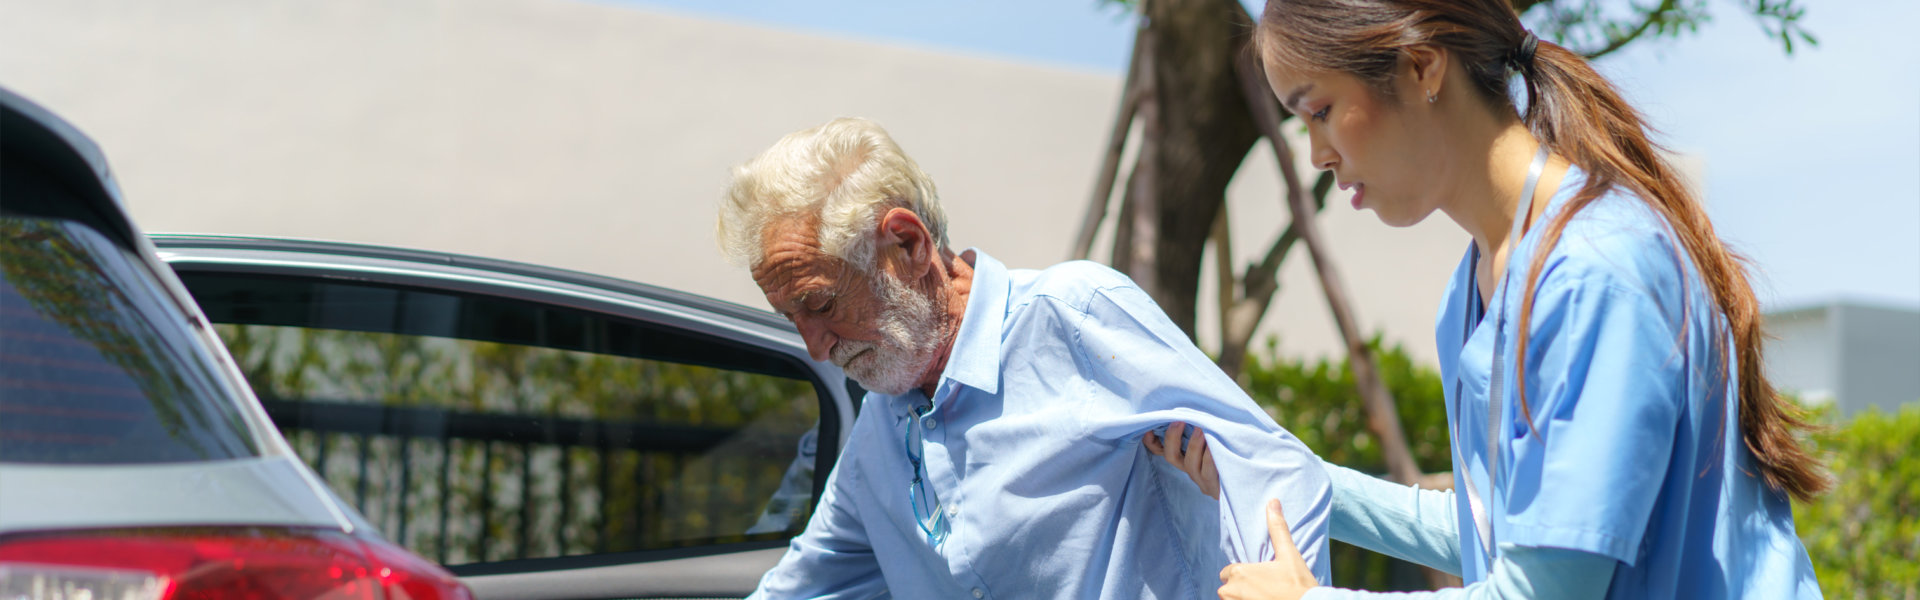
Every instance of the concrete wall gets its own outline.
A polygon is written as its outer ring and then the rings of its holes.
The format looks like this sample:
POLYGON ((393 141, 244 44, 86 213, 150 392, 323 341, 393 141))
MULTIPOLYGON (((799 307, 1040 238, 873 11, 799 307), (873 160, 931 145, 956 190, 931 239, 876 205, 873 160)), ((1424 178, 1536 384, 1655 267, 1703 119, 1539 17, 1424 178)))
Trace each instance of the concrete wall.
MULTIPOLYGON (((571 0, 0 0, 0 83, 63 114, 100 142, 120 177, 138 224, 151 231, 237 233, 347 240, 451 251, 540 263, 656 283, 757 306, 764 303, 746 275, 719 260, 711 234, 714 205, 728 170, 788 132, 846 114, 876 118, 937 179, 958 246, 980 246, 1014 267, 1040 267, 1063 260, 1088 196, 1117 101, 1119 76, 853 41, 571 0)), ((1354 293, 1363 325, 1431 362, 1433 311, 1467 238, 1441 217, 1409 230, 1390 230, 1336 197, 1321 219, 1354 293)), ((1291 354, 1338 354, 1340 346, 1303 250, 1283 272, 1283 292, 1265 325, 1291 354)), ((1285 225, 1273 158, 1261 150, 1231 189, 1238 262, 1252 261, 1285 225)), ((1203 338, 1211 339, 1212 316, 1203 315, 1203 338)))
POLYGON ((1815 404, 1833 403, 1839 391, 1840 342, 1829 311, 1822 308, 1808 308, 1771 313, 1766 316, 1765 329, 1771 337, 1764 350, 1767 374, 1777 388, 1798 394, 1803 401, 1815 404))
POLYGON ((1840 385, 1838 396, 1846 412, 1850 413, 1876 406, 1883 412, 1894 410, 1902 404, 1920 401, 1920 311, 1859 304, 1837 304, 1833 309, 1837 315, 1838 336, 1843 342, 1838 378, 1840 385))
POLYGON ((1874 406, 1883 411, 1893 411, 1903 404, 1920 401, 1920 310, 1838 301, 1832 303, 1776 311, 1767 315, 1766 330, 1773 337, 1766 349, 1767 370, 1777 387, 1794 392, 1812 403, 1833 403, 1840 416, 1850 415, 1874 406))

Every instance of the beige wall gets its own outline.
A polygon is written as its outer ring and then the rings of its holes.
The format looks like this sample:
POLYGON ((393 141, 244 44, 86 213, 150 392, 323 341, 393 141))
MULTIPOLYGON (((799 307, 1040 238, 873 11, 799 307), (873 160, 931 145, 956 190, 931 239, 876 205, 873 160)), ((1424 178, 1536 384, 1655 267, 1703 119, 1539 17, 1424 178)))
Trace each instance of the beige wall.
MULTIPOLYGON (((0 82, 67 117, 103 144, 139 224, 150 231, 241 233, 347 240, 451 251, 540 263, 655 283, 758 306, 762 301, 746 275, 725 265, 712 248, 713 206, 728 170, 787 132, 846 114, 880 120, 938 182, 957 244, 981 246, 1014 267, 1039 267, 1062 260, 1083 209, 1117 100, 1118 76, 883 45, 567 0, 0 0, 0 82)), ((1323 218, 1366 326, 1431 361, 1433 307, 1467 239, 1441 218, 1406 231, 1391 230, 1335 198, 1323 218)), ((1303 251, 1284 272, 1282 297, 1266 322, 1292 354, 1322 354, 1340 348, 1303 251)), ((1253 260, 1284 224, 1273 158, 1263 150, 1233 186, 1231 207, 1241 262, 1253 260)))

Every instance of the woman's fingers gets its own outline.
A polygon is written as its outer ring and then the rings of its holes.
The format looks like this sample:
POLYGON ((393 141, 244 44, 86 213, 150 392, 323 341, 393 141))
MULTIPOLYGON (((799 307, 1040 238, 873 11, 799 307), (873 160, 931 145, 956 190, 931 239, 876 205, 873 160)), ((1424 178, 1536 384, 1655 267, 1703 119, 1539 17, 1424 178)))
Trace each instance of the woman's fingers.
POLYGON ((1174 422, 1169 424, 1164 436, 1148 430, 1142 437, 1142 444, 1147 449, 1187 475, 1208 496, 1218 499, 1218 473, 1204 432, 1183 422, 1174 422), (1192 435, 1183 444, 1179 442, 1190 426, 1192 435))
POLYGON ((1202 431, 1196 426, 1191 437, 1186 443, 1182 456, 1183 460, 1183 470, 1197 478, 1201 473, 1201 465, 1203 461, 1203 452, 1205 448, 1205 438, 1202 431))
POLYGON ((1219 496, 1218 484, 1219 480, 1217 468, 1211 454, 1210 447, 1206 446, 1203 441, 1202 450, 1201 470, 1196 482, 1201 488, 1203 492, 1217 500, 1219 496))
POLYGON ((1168 425, 1164 438, 1160 439, 1163 450, 1160 454, 1166 460, 1175 467, 1181 467, 1184 463, 1184 449, 1179 442, 1186 427, 1184 422, 1175 422, 1168 425))

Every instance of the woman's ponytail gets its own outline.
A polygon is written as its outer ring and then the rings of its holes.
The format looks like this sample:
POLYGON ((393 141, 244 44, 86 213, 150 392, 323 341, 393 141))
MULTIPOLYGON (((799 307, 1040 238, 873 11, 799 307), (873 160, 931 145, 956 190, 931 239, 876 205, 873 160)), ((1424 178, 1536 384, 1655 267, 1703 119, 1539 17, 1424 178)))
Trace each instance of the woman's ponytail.
MULTIPOLYGON (((1525 121, 1535 137, 1588 173, 1587 184, 1547 226, 1542 244, 1531 261, 1519 325, 1524 332, 1530 322, 1533 293, 1549 253, 1577 211, 1616 185, 1631 190, 1662 215, 1692 261, 1726 321, 1732 340, 1716 335, 1713 345, 1723 364, 1731 357, 1736 368, 1742 440, 1755 458, 1757 470, 1766 483, 1804 503, 1833 485, 1817 459, 1805 448, 1798 434, 1812 428, 1803 411, 1779 394, 1763 373, 1761 312, 1747 273, 1747 261, 1720 241, 1703 207, 1648 136, 1644 119, 1585 58, 1552 43, 1540 43, 1533 63, 1522 67, 1530 94, 1525 121)), ((1519 356, 1525 357, 1527 342, 1524 335, 1518 342, 1519 356)))

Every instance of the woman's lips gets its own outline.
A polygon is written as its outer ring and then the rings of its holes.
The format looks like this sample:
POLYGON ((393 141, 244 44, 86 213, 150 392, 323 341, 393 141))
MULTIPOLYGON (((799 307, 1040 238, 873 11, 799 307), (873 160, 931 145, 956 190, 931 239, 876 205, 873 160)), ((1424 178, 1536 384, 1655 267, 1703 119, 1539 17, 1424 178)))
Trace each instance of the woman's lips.
POLYGON ((1351 199, 1351 204, 1353 208, 1357 210, 1361 208, 1364 195, 1364 184, 1355 182, 1357 183, 1343 183, 1339 184, 1339 188, 1343 190, 1354 190, 1351 199))

